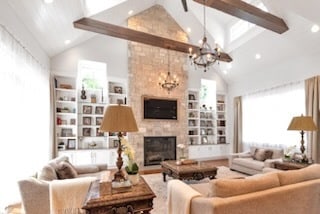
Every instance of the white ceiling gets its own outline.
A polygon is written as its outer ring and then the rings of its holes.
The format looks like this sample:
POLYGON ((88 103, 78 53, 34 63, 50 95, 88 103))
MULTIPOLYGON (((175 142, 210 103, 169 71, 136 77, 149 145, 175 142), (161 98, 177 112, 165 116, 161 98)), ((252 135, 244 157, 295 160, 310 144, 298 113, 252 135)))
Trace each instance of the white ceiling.
MULTIPOLYGON (((209 34, 208 39, 210 43, 218 42, 223 48, 233 59, 232 68, 227 69, 226 63, 220 63, 216 68, 221 71, 226 69, 228 74, 223 76, 225 80, 230 83, 242 77, 246 74, 252 72, 259 72, 260 66, 270 66, 278 62, 292 58, 298 58, 301 54, 306 55, 320 52, 320 33, 311 33, 310 28, 315 23, 320 24, 320 14, 318 11, 320 7, 320 1, 316 0, 303 1, 299 0, 261 0, 272 14, 279 16, 284 19, 290 30, 282 34, 278 34, 255 26, 251 31, 237 41, 230 44, 228 41, 228 33, 230 26, 239 19, 210 8, 206 8, 207 18, 207 30, 209 34), (260 53, 262 57, 259 61, 254 58, 256 53, 260 53)), ((69 48, 77 45, 96 35, 96 34, 73 28, 73 21, 84 17, 88 12, 85 7, 85 0, 56 0, 51 4, 46 4, 41 0, 6 0, 15 12, 17 16, 39 42, 41 46, 51 58, 69 48), (72 42, 68 45, 63 44, 66 39, 72 42)), ((197 41, 203 37, 203 7, 191 0, 187 0, 189 12, 184 11, 180 0, 111 0, 114 2, 123 2, 93 16, 94 19, 103 20, 115 24, 124 26, 128 17, 128 11, 133 9, 134 15, 156 4, 162 5, 184 30, 190 27, 192 31, 189 35, 190 39, 190 43, 197 44, 197 41)))

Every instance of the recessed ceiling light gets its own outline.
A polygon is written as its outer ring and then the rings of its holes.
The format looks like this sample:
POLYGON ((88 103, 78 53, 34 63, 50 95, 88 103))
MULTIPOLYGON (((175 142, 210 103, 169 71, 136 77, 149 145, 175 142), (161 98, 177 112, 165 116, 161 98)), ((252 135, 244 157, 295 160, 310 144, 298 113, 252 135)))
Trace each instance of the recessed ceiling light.
POLYGON ((189 26, 187 29, 188 34, 189 33, 191 33, 191 28, 189 26))
POLYGON ((201 39, 197 42, 200 44, 204 43, 203 42, 203 40, 201 39))
POLYGON ((228 68, 226 69, 231 69, 232 67, 232 63, 228 63, 226 67, 228 68))
POLYGON ((320 28, 319 27, 317 24, 314 24, 311 28, 311 32, 315 33, 319 31, 320 28))
POLYGON ((53 0, 44 0, 45 3, 49 4, 53 2, 53 0))
POLYGON ((128 15, 132 15, 134 11, 132 10, 131 9, 128 13, 128 15))
POLYGON ((67 45, 72 41, 68 40, 66 40, 64 41, 65 45, 67 45))
POLYGON ((229 73, 226 71, 228 70, 226 70, 221 71, 225 74, 229 73))
POLYGON ((260 54, 256 54, 255 57, 255 59, 260 59, 261 57, 261 55, 260 54))

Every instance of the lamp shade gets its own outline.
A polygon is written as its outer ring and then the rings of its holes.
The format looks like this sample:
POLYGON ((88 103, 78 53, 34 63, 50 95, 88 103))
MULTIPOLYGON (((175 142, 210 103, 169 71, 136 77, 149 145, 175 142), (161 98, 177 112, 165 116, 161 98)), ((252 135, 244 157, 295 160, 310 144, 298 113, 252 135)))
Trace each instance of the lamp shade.
POLYGON ((293 119, 291 121, 290 126, 289 124, 288 130, 294 130, 313 131, 317 130, 317 127, 314 122, 311 116, 305 116, 301 115, 303 116, 293 117, 293 119))
POLYGON ((109 105, 106 110, 104 114, 103 120, 101 125, 100 128, 101 131, 112 132, 133 132, 138 131, 137 125, 131 107, 127 106, 119 105, 109 105))

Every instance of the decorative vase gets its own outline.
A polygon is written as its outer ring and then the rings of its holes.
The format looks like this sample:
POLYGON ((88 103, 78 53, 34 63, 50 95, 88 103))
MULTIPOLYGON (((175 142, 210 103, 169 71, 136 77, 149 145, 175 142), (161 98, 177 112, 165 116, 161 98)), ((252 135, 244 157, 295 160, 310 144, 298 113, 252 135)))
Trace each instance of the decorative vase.
POLYGON ((134 185, 135 185, 139 183, 139 177, 140 179, 139 173, 135 174, 128 174, 128 181, 129 179, 133 186, 134 185))

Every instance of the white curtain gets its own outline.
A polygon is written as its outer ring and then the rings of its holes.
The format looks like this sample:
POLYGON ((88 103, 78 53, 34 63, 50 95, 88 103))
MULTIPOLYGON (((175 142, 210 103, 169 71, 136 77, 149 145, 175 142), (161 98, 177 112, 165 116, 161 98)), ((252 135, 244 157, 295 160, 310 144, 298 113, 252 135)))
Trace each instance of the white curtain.
POLYGON ((0 98, 1 102, 0 109, 0 116, 1 144, 0 155, 1 177, 0 188, 1 192, 0 203, 0 213, 2 213, 3 208, 10 203, 20 199, 17 183, 19 179, 25 178, 34 174, 44 162, 48 160, 50 146, 49 144, 50 110, 49 71, 41 66, 38 62, 5 28, 0 25, 0 98))
POLYGON ((243 96, 242 102, 243 120, 243 146, 244 150, 248 150, 251 145, 278 147, 283 148, 296 145, 297 150, 300 146, 300 135, 298 131, 288 131, 287 128, 293 116, 298 116, 305 113, 305 103, 304 82, 302 81, 298 83, 294 83, 274 88, 249 95, 243 96))

